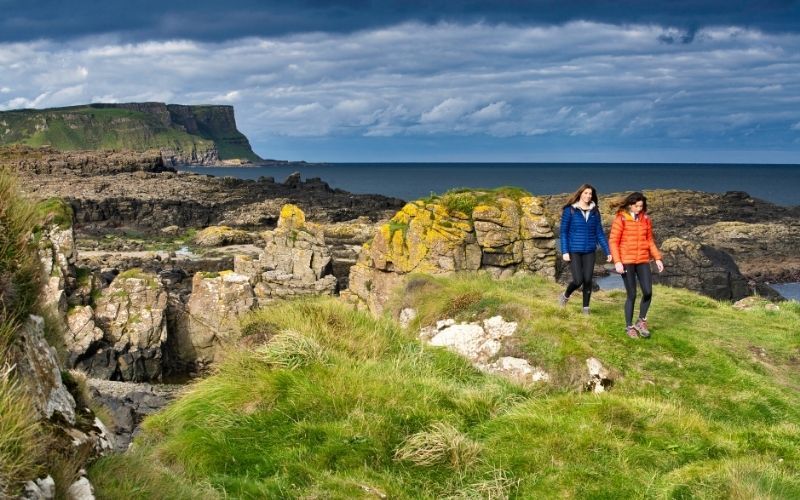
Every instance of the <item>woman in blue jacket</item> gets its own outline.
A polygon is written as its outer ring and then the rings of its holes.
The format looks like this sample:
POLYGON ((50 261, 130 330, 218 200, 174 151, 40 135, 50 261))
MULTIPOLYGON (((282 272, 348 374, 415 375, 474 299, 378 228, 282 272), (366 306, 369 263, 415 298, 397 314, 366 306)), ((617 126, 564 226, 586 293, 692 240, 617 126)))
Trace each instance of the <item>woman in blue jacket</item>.
POLYGON ((588 184, 583 184, 568 200, 563 209, 560 228, 560 242, 563 261, 569 262, 573 280, 559 298, 559 305, 564 308, 572 292, 583 286, 583 314, 589 314, 589 305, 592 289, 592 278, 595 261, 595 252, 599 243, 607 257, 607 262, 611 262, 612 258, 608 243, 602 227, 601 216, 598 207, 598 200, 595 188, 588 184))

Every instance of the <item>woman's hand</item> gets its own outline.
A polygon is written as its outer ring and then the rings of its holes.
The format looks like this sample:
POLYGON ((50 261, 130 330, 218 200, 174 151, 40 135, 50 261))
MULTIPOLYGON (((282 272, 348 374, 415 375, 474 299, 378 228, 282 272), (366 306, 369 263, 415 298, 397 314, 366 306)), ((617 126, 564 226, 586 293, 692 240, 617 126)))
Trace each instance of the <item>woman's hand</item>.
POLYGON ((615 269, 618 273, 623 274, 625 271, 624 266, 621 262, 617 262, 616 264, 615 262, 615 269))
POLYGON ((570 257, 569 253, 565 253, 561 255, 564 262, 570 262, 570 257))
POLYGON ((608 263, 612 262, 612 255, 608 255, 607 257, 607 261, 608 263))
POLYGON ((663 272, 664 268, 664 265, 662 261, 660 260, 656 260, 656 266, 658 270, 659 273, 663 272))

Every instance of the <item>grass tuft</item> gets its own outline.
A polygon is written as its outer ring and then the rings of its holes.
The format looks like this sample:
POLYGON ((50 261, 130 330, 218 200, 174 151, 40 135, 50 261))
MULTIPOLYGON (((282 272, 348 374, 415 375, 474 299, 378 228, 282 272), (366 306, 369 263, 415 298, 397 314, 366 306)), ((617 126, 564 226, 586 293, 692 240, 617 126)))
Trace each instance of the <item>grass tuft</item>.
POLYGON ((323 347, 313 339, 293 331, 285 331, 271 338, 266 345, 259 346, 255 350, 256 358, 273 367, 292 370, 315 363, 323 363, 327 362, 327 355, 323 347))
POLYGON ((436 422, 429 429, 415 434, 407 438, 395 454, 395 459, 403 461, 409 461, 419 466, 427 467, 441 465, 446 465, 457 470, 462 470, 473 464, 478 460, 481 449, 480 445, 472 440, 450 424, 442 422, 436 422))

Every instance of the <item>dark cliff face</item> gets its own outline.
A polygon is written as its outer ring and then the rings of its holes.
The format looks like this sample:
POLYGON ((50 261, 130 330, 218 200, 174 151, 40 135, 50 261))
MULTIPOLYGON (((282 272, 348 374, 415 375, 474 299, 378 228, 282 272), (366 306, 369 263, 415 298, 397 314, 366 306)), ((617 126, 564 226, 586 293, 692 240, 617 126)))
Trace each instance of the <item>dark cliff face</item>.
POLYGON ((237 129, 234 114, 234 106, 219 105, 209 106, 166 105, 173 123, 183 127, 188 133, 206 138, 215 141, 221 160, 236 158, 257 161, 262 160, 252 150, 248 139, 237 129))
POLYGON ((159 149, 166 164, 218 164, 220 160, 242 160, 256 163, 262 159, 253 152, 247 138, 237 130, 233 106, 200 105, 196 106, 176 105, 153 102, 139 103, 101 103, 61 108, 0 112, 0 145, 22 144, 34 146, 49 145, 61 151, 125 149, 140 151, 159 149))

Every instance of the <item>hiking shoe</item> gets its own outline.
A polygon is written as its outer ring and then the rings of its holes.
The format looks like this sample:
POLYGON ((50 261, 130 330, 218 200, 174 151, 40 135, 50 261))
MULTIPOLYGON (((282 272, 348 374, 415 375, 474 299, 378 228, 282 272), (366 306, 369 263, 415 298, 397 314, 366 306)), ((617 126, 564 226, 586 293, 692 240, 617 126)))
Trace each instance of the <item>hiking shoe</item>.
POLYGON ((582 310, 582 314, 585 315, 590 315, 590 311, 589 307, 583 307, 582 310))
POLYGON ((558 301, 559 307, 565 307, 569 298, 563 293, 559 295, 558 301))
POLYGON ((639 337, 637 329, 633 326, 629 326, 626 328, 626 332, 627 336, 633 339, 637 339, 639 337))
POLYGON ((648 338, 651 336, 650 332, 647 327, 647 320, 639 318, 634 327, 642 338, 648 338))

